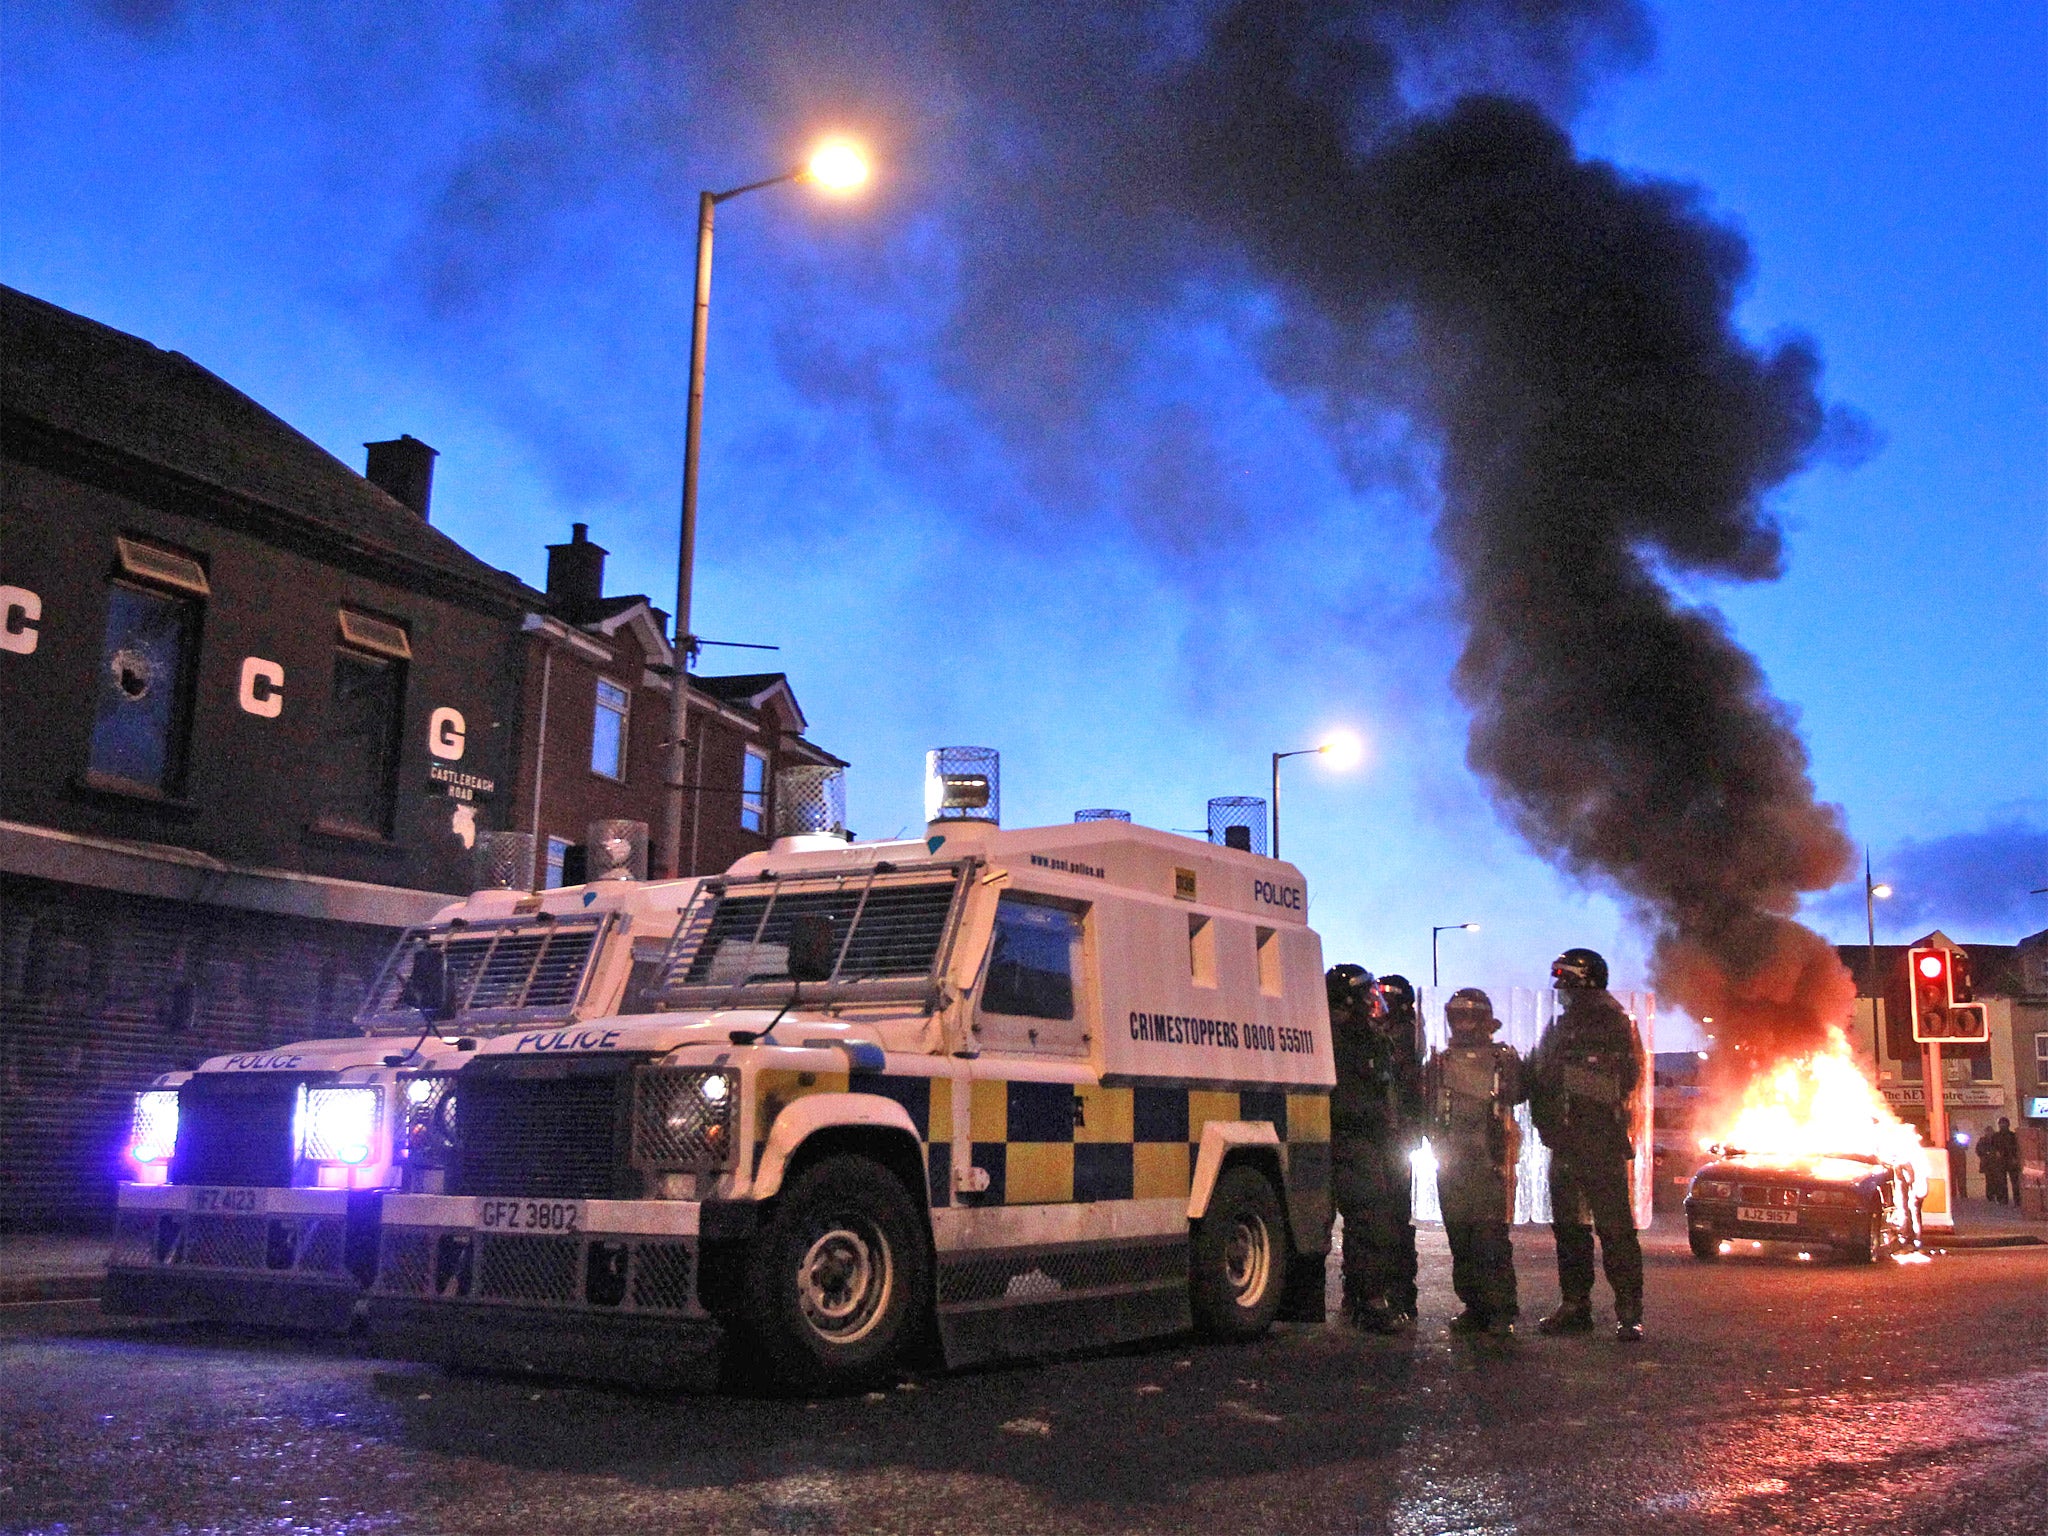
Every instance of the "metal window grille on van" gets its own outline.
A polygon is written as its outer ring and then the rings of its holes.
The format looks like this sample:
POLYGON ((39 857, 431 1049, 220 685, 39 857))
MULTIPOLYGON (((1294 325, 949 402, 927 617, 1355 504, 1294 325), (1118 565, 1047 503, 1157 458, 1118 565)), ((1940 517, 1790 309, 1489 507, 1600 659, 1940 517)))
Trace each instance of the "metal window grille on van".
POLYGON ((936 1008, 974 860, 896 865, 886 862, 842 873, 721 879, 704 882, 669 946, 655 993, 670 1006, 723 1007, 789 999, 788 952, 797 916, 818 913, 832 918, 836 957, 830 980, 805 984, 804 999, 817 1003, 912 1002, 936 1008))
POLYGON ((537 914, 407 930, 387 959, 356 1017, 357 1025, 372 1029, 420 1029, 425 1022, 419 1011, 405 1001, 405 989, 416 956, 427 947, 446 954, 447 1020, 467 1029, 493 1025, 519 1025, 567 1018, 580 998, 605 935, 621 918, 615 913, 561 915, 537 914))

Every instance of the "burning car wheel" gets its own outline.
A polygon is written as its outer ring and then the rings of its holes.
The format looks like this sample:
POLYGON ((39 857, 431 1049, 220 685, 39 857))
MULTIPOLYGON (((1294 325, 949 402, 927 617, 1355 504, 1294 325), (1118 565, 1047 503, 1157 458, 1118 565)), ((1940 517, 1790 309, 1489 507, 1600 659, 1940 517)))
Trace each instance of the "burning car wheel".
POLYGON ((920 1216, 900 1182, 884 1168, 861 1156, 835 1156, 819 1162, 795 1179, 754 1248, 749 1276, 748 1329, 775 1383, 794 1390, 849 1388, 873 1379, 892 1364, 929 1306, 930 1270, 920 1216))
POLYGON ((1207 1210, 1192 1238, 1191 1301, 1197 1328, 1212 1337, 1229 1340, 1252 1339, 1266 1332, 1282 1302, 1286 1231, 1279 1200, 1269 1180, 1256 1169, 1242 1164, 1226 1169, 1217 1182, 1207 1210))

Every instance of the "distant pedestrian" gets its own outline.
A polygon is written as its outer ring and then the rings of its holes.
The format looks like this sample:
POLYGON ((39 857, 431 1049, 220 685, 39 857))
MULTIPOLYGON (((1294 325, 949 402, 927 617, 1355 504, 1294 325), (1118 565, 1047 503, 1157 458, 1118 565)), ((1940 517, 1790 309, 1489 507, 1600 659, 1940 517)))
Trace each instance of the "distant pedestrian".
POLYGON ((1992 1161, 1987 1171, 1987 1188, 1991 1199, 2004 1204, 2017 1204, 2019 1200, 2019 1179, 2021 1159, 2018 1136, 2011 1127, 2009 1117, 1999 1117, 1994 1131, 1986 1132, 1980 1143, 1980 1165, 1984 1162, 1983 1148, 1992 1148, 1992 1161))
POLYGON ((1413 1325, 1417 1302, 1417 1255, 1412 1213, 1412 1152, 1420 1136, 1421 1104, 1420 1068, 1407 1029, 1390 1030, 1384 1001, 1371 974, 1355 964, 1339 964, 1326 974, 1337 1079, 1331 1099, 1332 1186, 1337 1212, 1343 1219, 1343 1310, 1348 1321, 1368 1331, 1390 1333, 1413 1325))
POLYGON ((1957 1124, 1950 1130, 1946 1149, 1951 1201, 1967 1198, 1969 1186, 1968 1165, 1972 1138, 1966 1127, 1957 1124))
POLYGON ((1563 1006, 1528 1063, 1528 1087, 1534 1123, 1551 1157, 1549 1183, 1562 1305, 1538 1324, 1539 1331, 1549 1335, 1591 1332, 1596 1229, 1600 1255, 1615 1300, 1617 1339, 1628 1343, 1642 1338, 1643 1267, 1632 1207, 1633 1108, 1643 1069, 1643 1049, 1632 1018, 1607 991, 1608 969, 1603 957, 1588 949, 1573 947, 1553 962, 1552 975, 1563 1006))
POLYGON ((1431 1055, 1423 1077, 1441 1215, 1452 1255, 1453 1288, 1465 1309, 1449 1323, 1453 1332, 1511 1335, 1519 1312, 1510 1227, 1515 1199, 1515 1168, 1521 1140, 1512 1109, 1523 1097, 1521 1060, 1515 1050, 1491 1038, 1500 1025, 1485 991, 1464 987, 1446 1005, 1450 1043, 1431 1055))

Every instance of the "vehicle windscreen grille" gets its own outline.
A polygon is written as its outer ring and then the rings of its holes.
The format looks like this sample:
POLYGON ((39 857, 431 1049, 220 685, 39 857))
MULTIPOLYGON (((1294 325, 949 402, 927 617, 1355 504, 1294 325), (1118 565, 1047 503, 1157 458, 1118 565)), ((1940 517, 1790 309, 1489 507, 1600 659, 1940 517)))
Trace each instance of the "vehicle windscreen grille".
POLYGON ((932 970, 943 942, 956 888, 952 881, 870 889, 853 886, 841 889, 736 895, 721 898, 682 982, 687 985, 786 980, 788 948, 796 918, 805 913, 828 914, 844 944, 835 979, 874 979, 924 976, 932 970))
POLYGON ((358 1014, 358 1023, 418 1026, 423 1017, 406 997, 415 958, 423 948, 440 950, 446 956, 446 1016, 469 1025, 493 1022, 535 1022, 568 1017, 578 1003, 609 914, 594 914, 543 919, 539 917, 413 930, 402 936, 358 1014))
POLYGON ((632 1083, 629 1074, 607 1074, 558 1077, 464 1076, 455 1089, 456 1159, 453 1193, 558 1198, 608 1198, 618 1193, 619 1174, 623 1166, 621 1095, 632 1083))
POLYGON ((305 1079, 297 1075, 279 1074, 226 1079, 194 1078, 180 1088, 178 1133, 169 1174, 172 1184, 287 1188, 291 1183, 295 1156, 294 1119, 299 1090, 305 1079))

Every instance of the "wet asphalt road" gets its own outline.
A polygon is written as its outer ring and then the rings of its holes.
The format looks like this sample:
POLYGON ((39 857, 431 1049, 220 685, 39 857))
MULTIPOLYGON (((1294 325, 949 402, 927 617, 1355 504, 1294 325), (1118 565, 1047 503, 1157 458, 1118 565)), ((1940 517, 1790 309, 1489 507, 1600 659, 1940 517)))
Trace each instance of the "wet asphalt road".
MULTIPOLYGON (((2048 1247, 1959 1253, 1920 1266, 1861 1269, 1774 1259, 1697 1265, 1663 1233, 1650 1243, 1650 1338, 1624 1347, 1607 1337, 1475 1346, 1447 1337, 1448 1263, 1440 1235, 1424 1232, 1425 1325, 1411 1339, 1377 1340, 1325 1328, 1287 1327, 1254 1347, 1165 1346, 906 1382, 890 1393, 815 1404, 637 1395, 569 1383, 463 1376, 369 1358, 348 1342, 310 1343, 188 1327, 112 1325, 80 1305, 0 1309, 0 1530, 67 1533, 246 1532, 1279 1532, 1955 1532, 1983 1536, 2048 1530, 2048 1247)), ((1555 1301, 1548 1235, 1519 1233, 1525 1310, 1555 1301)))

